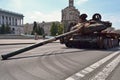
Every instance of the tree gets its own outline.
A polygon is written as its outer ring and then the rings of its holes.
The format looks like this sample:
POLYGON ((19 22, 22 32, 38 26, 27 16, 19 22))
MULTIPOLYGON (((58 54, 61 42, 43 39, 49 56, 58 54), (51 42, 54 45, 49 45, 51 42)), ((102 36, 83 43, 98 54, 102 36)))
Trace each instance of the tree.
POLYGON ((58 24, 58 35, 62 34, 63 32, 64 27, 63 26, 62 24, 58 24))
POLYGON ((34 21, 33 26, 33 30, 31 34, 33 35, 34 34, 37 32, 37 23, 38 22, 34 21))
POLYGON ((57 22, 53 22, 50 30, 52 36, 54 36, 59 35, 63 33, 63 25, 57 22))
POLYGON ((43 35, 44 33, 44 29, 42 27, 38 26, 37 28, 37 32, 36 33, 40 35, 43 35))
POLYGON ((5 28, 5 33, 7 33, 7 34, 11 32, 11 30, 8 24, 7 24, 5 28))
POLYGON ((6 25, 2 24, 0 33, 3 34, 5 34, 5 26, 6 25))
POLYGON ((0 28, 0 34, 7 34, 11 32, 9 25, 6 25, 2 24, 2 26, 0 28))
POLYGON ((36 24, 38 23, 36 22, 34 22, 33 29, 32 33, 30 34, 34 35, 36 33, 39 35, 43 35, 44 33, 44 29, 36 24))
POLYGON ((42 34, 40 35, 44 35, 45 33, 44 28, 42 26, 41 29, 40 29, 42 34))
POLYGON ((51 34, 51 36, 56 36, 58 31, 58 28, 55 22, 53 22, 50 30, 51 34))

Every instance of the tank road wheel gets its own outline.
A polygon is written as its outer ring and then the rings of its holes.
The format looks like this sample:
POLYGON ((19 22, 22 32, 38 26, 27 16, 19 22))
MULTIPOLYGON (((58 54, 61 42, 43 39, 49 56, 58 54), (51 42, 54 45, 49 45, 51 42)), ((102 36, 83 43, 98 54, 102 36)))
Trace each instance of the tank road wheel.
POLYGON ((109 44, 111 49, 113 47, 112 43, 112 39, 109 39, 109 44))
POLYGON ((113 39, 113 43, 114 47, 118 47, 119 45, 119 40, 117 39, 113 39))
POLYGON ((103 40, 104 48, 105 49, 109 49, 108 42, 108 40, 106 39, 103 40))
POLYGON ((116 46, 119 46, 119 39, 116 39, 115 43, 116 41, 116 46))
POLYGON ((99 49, 103 49, 104 46, 103 43, 104 42, 102 37, 98 37, 97 41, 97 45, 99 49))
POLYGON ((66 47, 71 48, 73 47, 72 44, 73 43, 67 42, 65 44, 66 47))

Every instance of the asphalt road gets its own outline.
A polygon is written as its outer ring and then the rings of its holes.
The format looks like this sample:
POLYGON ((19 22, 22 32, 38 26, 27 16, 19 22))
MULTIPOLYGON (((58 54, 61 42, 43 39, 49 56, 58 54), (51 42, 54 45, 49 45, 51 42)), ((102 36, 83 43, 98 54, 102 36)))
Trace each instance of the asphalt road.
MULTIPOLYGON (((23 53, 15 56, 9 59, 10 60, 0 61, 0 80, 64 80, 68 77, 75 73, 92 64, 113 53, 114 51, 115 53, 115 49, 109 50, 93 50, 79 49, 75 49, 71 48, 71 49, 65 47, 65 46, 58 43, 52 43, 45 45, 29 51, 23 53)), ((23 45, 8 45, 0 46, 0 54, 4 54, 20 49, 30 45, 31 44, 27 44, 23 45)), ((114 70, 113 76, 108 79, 111 80, 115 80, 114 77, 115 76, 120 73, 118 70, 120 70, 118 65, 118 67, 115 72, 114 70), (119 72, 116 72, 117 71, 119 72)))

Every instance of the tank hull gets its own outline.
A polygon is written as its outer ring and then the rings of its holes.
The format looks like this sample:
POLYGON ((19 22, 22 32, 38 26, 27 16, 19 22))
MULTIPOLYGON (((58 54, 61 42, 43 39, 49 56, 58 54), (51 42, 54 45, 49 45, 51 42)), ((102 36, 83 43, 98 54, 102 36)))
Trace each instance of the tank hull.
POLYGON ((117 38, 115 38, 109 35, 109 37, 107 33, 107 35, 103 34, 105 35, 101 34, 93 34, 95 35, 92 34, 90 35, 81 35, 83 36, 78 35, 74 35, 72 40, 70 40, 65 43, 66 47, 71 48, 79 48, 94 49, 108 49, 116 47, 120 46, 119 45, 119 39, 117 38))

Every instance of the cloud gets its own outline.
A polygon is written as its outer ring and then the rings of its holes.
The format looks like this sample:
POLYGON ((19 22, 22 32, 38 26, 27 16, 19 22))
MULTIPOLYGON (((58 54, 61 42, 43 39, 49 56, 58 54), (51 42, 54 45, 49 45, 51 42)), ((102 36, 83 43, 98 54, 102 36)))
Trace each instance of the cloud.
POLYGON ((33 12, 25 14, 25 23, 29 22, 33 23, 35 21, 40 22, 44 21, 47 22, 56 21, 60 21, 61 19, 61 11, 54 11, 49 13, 45 13, 38 11, 33 11, 33 12))
POLYGON ((89 0, 77 0, 76 3, 78 5, 82 4, 88 1, 89 0))
POLYGON ((120 16, 119 14, 106 14, 102 17, 105 18, 102 20, 106 20, 112 22, 112 27, 115 27, 116 29, 120 29, 120 18, 119 20, 120 16))
POLYGON ((113 27, 118 28, 116 29, 120 29, 120 20, 119 19, 120 15, 119 17, 117 16, 111 16, 107 19, 111 20, 112 24, 113 22, 113 27))
POLYGON ((8 4, 7 5, 12 8, 17 10, 18 9, 22 9, 23 7, 23 0, 9 0, 8 4))

